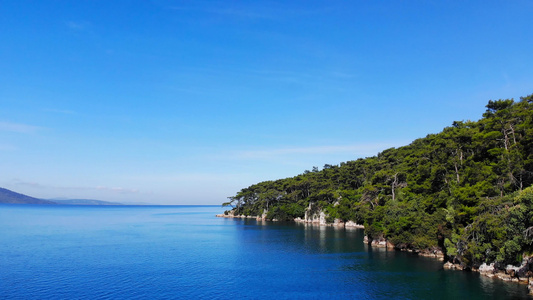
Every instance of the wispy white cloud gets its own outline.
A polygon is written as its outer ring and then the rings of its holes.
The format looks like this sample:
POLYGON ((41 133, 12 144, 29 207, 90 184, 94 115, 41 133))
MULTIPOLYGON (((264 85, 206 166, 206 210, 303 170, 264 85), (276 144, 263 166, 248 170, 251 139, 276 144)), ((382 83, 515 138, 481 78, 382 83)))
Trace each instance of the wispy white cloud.
MULTIPOLYGON (((140 192, 138 189, 134 189, 119 187, 114 187, 100 186, 96 186, 98 187, 93 188, 99 191, 107 191, 115 193, 128 194, 136 194, 140 192)), ((88 189, 94 189, 92 188, 85 188, 88 189)))
POLYGON ((68 28, 74 31, 87 31, 91 24, 89 22, 81 21, 67 21, 65 23, 68 28))
POLYGON ((75 112, 71 110, 58 109, 48 108, 43 110, 46 112, 49 112, 61 114, 66 114, 70 115, 75 114, 75 112))
MULTIPOLYGON (((351 73, 337 70, 310 69, 299 71, 294 71, 282 68, 274 69, 259 69, 239 68, 229 65, 224 66, 202 67, 193 67, 183 68, 181 71, 174 73, 176 78, 188 79, 195 76, 210 77, 214 80, 221 78, 237 80, 236 84, 241 84, 241 78, 251 78, 265 84, 272 83, 278 85, 279 83, 316 88, 326 88, 330 90, 338 90, 345 86, 343 81, 352 80, 358 76, 356 73, 351 73)), ((191 84, 189 81, 186 85, 174 83, 168 87, 178 92, 192 93, 197 94, 206 94, 215 90, 212 89, 206 90, 204 86, 197 83, 191 84), (184 89, 182 86, 188 86, 184 89)), ((246 86, 242 85, 243 89, 246 86)))
POLYGON ((192 10, 206 13, 217 14, 225 16, 252 19, 278 19, 282 17, 287 18, 303 17, 311 15, 324 14, 325 11, 329 11, 336 8, 329 6, 324 6, 316 9, 304 8, 305 9, 300 8, 296 9, 293 7, 285 5, 281 2, 277 4, 270 2, 251 2, 248 4, 241 3, 238 5, 231 4, 226 2, 222 2, 218 5, 213 5, 213 2, 201 1, 195 1, 194 5, 184 6, 178 6, 172 5, 166 6, 167 9, 184 11, 188 10, 192 10))
POLYGON ((15 178, 11 180, 11 182, 12 184, 18 186, 28 186, 34 188, 43 188, 44 186, 36 182, 29 181, 25 181, 17 178, 15 178))
POLYGON ((329 74, 333 77, 334 77, 342 79, 351 79, 355 77, 355 75, 351 73, 337 71, 333 71, 329 74))
POLYGON ((208 173, 192 172, 190 173, 183 173, 165 174, 145 175, 147 174, 127 176, 127 180, 132 180, 146 182, 163 182, 167 183, 172 182, 186 183, 195 182, 223 182, 235 180, 240 178, 240 176, 236 174, 220 173, 208 173))
POLYGON ((264 11, 259 12, 259 9, 245 8, 244 7, 240 8, 225 6, 213 7, 213 5, 204 5, 200 4, 196 6, 170 6, 166 8, 179 11, 194 11, 206 13, 210 14, 214 14, 232 17, 244 18, 253 19, 267 19, 276 17, 272 14, 269 14, 264 11))
POLYGON ((402 143, 394 143, 377 143, 369 144, 347 145, 312 146, 308 147, 290 147, 254 150, 239 151, 234 153, 234 157, 245 159, 265 159, 279 157, 305 155, 325 155, 348 154, 356 156, 362 156, 375 155, 380 151, 392 147, 404 144, 402 143))
POLYGON ((90 191, 101 191, 114 193, 121 194, 137 194, 141 191, 137 189, 119 187, 99 186, 65 186, 45 185, 37 182, 22 180, 18 178, 11 179, 11 184, 17 186, 23 186, 35 188, 39 188, 61 190, 67 190, 90 191))
POLYGON ((210 12, 223 15, 239 17, 243 18, 258 19, 265 19, 272 18, 274 17, 270 14, 263 13, 255 11, 244 9, 238 9, 229 7, 227 8, 223 8, 210 10, 209 12, 210 12))
POLYGON ((18 149, 18 148, 12 145, 6 144, 0 144, 0 151, 14 151, 18 149))
POLYGON ((25 124, 20 123, 6 122, 0 121, 0 131, 14 132, 19 133, 26 133, 24 134, 34 133, 39 130, 43 129, 42 127, 25 124))

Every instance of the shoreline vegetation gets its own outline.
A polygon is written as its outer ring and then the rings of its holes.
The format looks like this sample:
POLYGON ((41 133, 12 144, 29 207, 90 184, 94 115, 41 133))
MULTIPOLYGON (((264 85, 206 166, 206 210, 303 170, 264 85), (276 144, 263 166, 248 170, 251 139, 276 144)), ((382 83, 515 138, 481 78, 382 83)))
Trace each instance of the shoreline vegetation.
POLYGON ((236 218, 254 218, 258 220, 291 221, 328 226, 364 228, 365 242, 370 246, 406 251, 443 260, 443 268, 477 272, 484 276, 528 284, 529 291, 533 294, 533 94, 516 101, 512 99, 489 101, 482 119, 478 121, 456 121, 441 132, 418 139, 406 146, 388 149, 372 157, 325 166, 320 171, 317 167, 293 177, 258 183, 243 189, 222 205, 231 209, 217 217, 236 218))

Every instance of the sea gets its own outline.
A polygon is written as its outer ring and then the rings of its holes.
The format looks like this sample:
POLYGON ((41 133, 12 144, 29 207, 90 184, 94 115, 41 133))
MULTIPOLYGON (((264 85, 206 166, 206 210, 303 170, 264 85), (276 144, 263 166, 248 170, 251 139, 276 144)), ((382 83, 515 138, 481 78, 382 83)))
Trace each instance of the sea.
POLYGON ((214 217, 225 210, 219 206, 78 206, 56 205, 7 205, 0 205, 0 299, 533 299, 527 293, 526 285, 487 278, 475 273, 442 269, 442 263, 434 259, 397 251, 371 248, 363 243, 364 231, 360 229, 340 229, 291 223, 257 221, 253 219, 231 219, 214 217))

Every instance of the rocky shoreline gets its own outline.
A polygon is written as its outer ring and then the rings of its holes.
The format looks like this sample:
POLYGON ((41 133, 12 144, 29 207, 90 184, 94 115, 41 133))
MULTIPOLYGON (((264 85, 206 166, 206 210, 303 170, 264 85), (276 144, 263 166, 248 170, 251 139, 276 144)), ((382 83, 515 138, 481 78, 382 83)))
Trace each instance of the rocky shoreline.
MULTIPOLYGON (((517 267, 510 265, 498 268, 494 263, 488 265, 484 263, 478 268, 465 268, 461 265, 450 262, 443 263, 443 269, 478 272, 483 276, 491 278, 496 278, 504 281, 520 283, 528 285, 529 293, 533 295, 533 256, 529 257, 525 256, 521 265, 517 267)), ((420 256, 435 258, 441 261, 445 261, 445 256, 440 248, 435 248, 423 250, 412 249, 401 245, 395 245, 385 239, 370 239, 365 234, 364 243, 372 247, 379 248, 383 248, 408 252, 415 253, 420 256)), ((364 229, 364 226, 351 221, 343 222, 336 218, 333 223, 326 222, 326 215, 320 211, 311 215, 306 214, 304 218, 296 218, 293 222, 323 226, 329 226, 341 228, 357 228, 364 229)), ((216 217, 230 218, 253 219, 260 221, 279 221, 275 219, 271 220, 266 218, 266 212, 259 216, 234 215, 232 211, 225 214, 217 214, 216 217)))
MULTIPOLYGON (((466 268, 459 264, 453 263, 449 261, 443 264, 443 269, 477 272, 486 277, 499 279, 505 281, 527 284, 529 293, 533 295, 533 256, 524 256, 521 266, 508 265, 504 267, 498 266, 493 263, 488 265, 484 263, 478 268, 466 268)), ((366 236, 364 238, 364 243, 365 243, 372 247, 392 249, 397 250, 416 253, 421 256, 435 258, 441 261, 445 261, 445 254, 439 249, 416 250, 399 247, 398 245, 394 245, 385 239, 371 240, 366 236)))
MULTIPOLYGON (((312 225, 327 226, 343 228, 355 228, 364 229, 364 226, 356 223, 352 221, 344 222, 340 220, 336 219, 333 223, 324 223, 317 221, 310 220, 306 220, 299 218, 292 220, 297 223, 303 223, 312 225)), ((227 218, 253 219, 260 221, 271 221, 276 222, 280 220, 274 219, 267 219, 261 216, 255 216, 237 215, 233 215, 217 214, 216 217, 227 218)))
POLYGON ((533 294, 533 280, 531 279, 533 276, 533 257, 525 256, 520 266, 508 265, 504 267, 498 267, 493 263, 488 265, 484 263, 478 268, 467 269, 459 264, 455 264, 451 262, 446 262, 443 267, 446 269, 455 270, 469 270, 473 272, 479 272, 483 276, 499 279, 504 281, 513 282, 524 284, 527 284, 530 295, 533 294))
MULTIPOLYGON (((326 215, 322 212, 318 213, 308 217, 307 212, 304 218, 295 218, 293 221, 297 223, 314 224, 312 225, 328 226, 346 228, 357 228, 364 229, 364 226, 351 221, 344 222, 340 219, 336 219, 331 223, 326 222, 326 215)), ((279 221, 276 219, 266 219, 266 212, 264 212, 263 215, 259 216, 234 215, 232 211, 231 211, 226 214, 217 214, 216 217, 229 218, 255 219, 259 221, 279 221)))
MULTIPOLYGON (((443 264, 443 269, 477 272, 486 277, 499 279, 505 281, 527 284, 529 293, 533 295, 533 257, 529 256, 524 256, 522 263, 519 267, 511 265, 499 268, 493 263, 488 265, 484 263, 478 268, 466 268, 459 264, 455 264, 449 261, 443 264)), ((392 249, 403 251, 416 253, 421 256, 435 258, 441 261, 445 261, 445 254, 439 249, 428 249, 424 251, 410 249, 399 247, 384 239, 371 240, 366 236, 364 238, 364 243, 365 243, 372 247, 392 249)))
POLYGON ((429 257, 437 259, 443 262, 445 257, 443 252, 438 248, 434 248, 423 250, 412 249, 401 245, 395 245, 387 240, 383 239, 377 239, 371 240, 365 235, 364 239, 364 243, 372 247, 392 249, 401 251, 414 253, 420 256, 429 257))

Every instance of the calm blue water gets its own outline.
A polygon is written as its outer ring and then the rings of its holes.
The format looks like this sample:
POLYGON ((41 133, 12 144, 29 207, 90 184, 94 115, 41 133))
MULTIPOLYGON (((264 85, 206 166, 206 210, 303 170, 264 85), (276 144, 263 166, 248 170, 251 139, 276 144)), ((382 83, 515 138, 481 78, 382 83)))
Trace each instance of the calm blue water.
POLYGON ((240 299, 296 299, 300 298, 359 299, 530 299, 525 286, 481 277, 477 274, 443 270, 440 263, 430 258, 417 257, 408 253, 369 248, 362 243, 363 231, 313 227, 295 224, 263 223, 252 220, 226 219, 213 217, 224 210, 219 207, 191 206, 62 206, 0 205, 0 299, 240 299))

